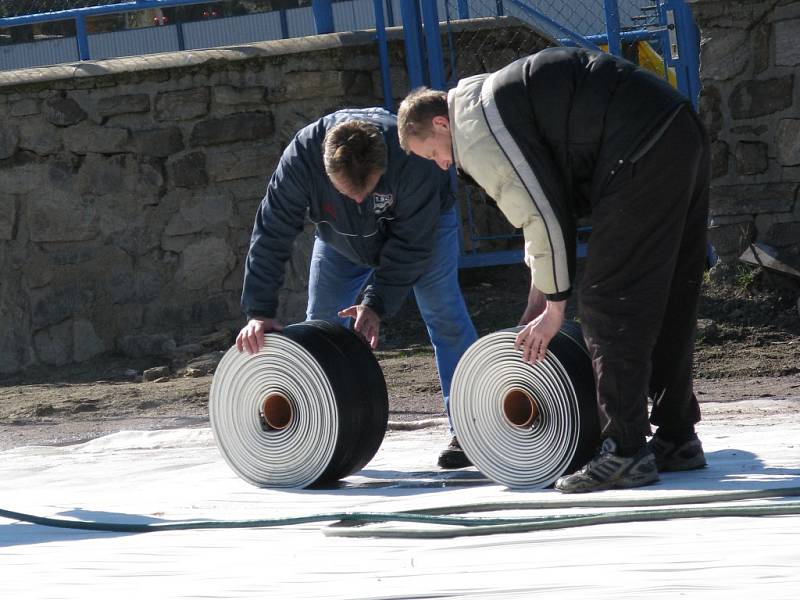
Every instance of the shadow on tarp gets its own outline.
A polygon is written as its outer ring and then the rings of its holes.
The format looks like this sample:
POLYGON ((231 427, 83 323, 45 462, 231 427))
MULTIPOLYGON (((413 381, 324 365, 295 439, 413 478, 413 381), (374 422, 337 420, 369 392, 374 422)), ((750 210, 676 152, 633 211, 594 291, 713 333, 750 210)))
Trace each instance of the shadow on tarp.
MULTIPOLYGON (((800 468, 790 467, 768 466, 754 453, 739 449, 727 449, 706 453, 708 467, 699 470, 661 474, 660 483, 630 491, 634 494, 639 493, 648 498, 657 497, 659 490, 671 490, 725 492, 800 487, 800 468)), ((355 496, 364 493, 374 496, 383 490, 386 495, 397 496, 426 494, 449 490, 455 487, 491 485, 491 481, 474 469, 455 471, 410 471, 365 469, 335 485, 322 489, 287 489, 284 493, 308 495, 338 493, 355 496)), ((0 525, 0 548, 55 542, 75 541, 105 537, 135 535, 141 532, 109 532, 55 527, 18 522, 0 525)), ((82 521, 122 524, 146 524, 169 523, 174 521, 143 515, 74 509, 56 514, 56 518, 71 518, 82 521)), ((501 488, 498 493, 523 492, 553 494, 552 499, 565 499, 565 496, 550 489, 513 490, 501 488)), ((585 498, 601 498, 601 494, 581 495, 585 498)), ((351 510, 359 510, 355 505, 351 510)))
MULTIPOLYGON (((137 535, 137 532, 109 532, 57 527, 21 522, 0 525, 0 548, 64 541, 76 541, 90 539, 137 535)), ((49 518, 59 519, 70 518, 80 521, 120 524, 146 524, 169 523, 169 520, 134 514, 75 509, 61 512, 49 518)))

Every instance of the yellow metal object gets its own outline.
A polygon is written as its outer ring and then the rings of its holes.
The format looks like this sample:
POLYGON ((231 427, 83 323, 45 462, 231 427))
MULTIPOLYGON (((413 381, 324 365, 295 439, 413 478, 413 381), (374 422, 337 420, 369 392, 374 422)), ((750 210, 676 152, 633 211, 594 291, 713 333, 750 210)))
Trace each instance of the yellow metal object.
MULTIPOLYGON (((656 52, 648 42, 644 41, 640 41, 636 43, 638 53, 639 65, 663 78, 665 74, 665 66, 663 58, 656 52)), ((677 88, 677 81, 675 69, 671 67, 666 69, 666 77, 668 81, 673 87, 677 88)))
MULTIPOLYGON (((670 84, 677 89, 677 79, 675 69, 671 67, 667 68, 665 77, 665 65, 663 59, 653 48, 647 41, 638 41, 635 45, 638 57, 637 61, 640 67, 652 72, 662 78, 667 79, 670 84)), ((608 51, 607 45, 603 45, 598 46, 605 52, 608 51)))

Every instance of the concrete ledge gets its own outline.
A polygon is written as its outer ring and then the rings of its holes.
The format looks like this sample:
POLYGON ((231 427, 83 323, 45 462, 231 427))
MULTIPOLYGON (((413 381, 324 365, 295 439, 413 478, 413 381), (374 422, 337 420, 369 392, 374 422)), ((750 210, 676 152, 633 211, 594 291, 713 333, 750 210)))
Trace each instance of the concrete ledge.
MULTIPOLYGON (((376 33, 374 29, 259 42, 216 48, 124 57, 92 61, 88 61, 0 72, 0 91, 4 88, 83 78, 111 76, 127 73, 196 67, 210 62, 223 61, 233 62, 261 58, 328 50, 345 47, 366 45, 376 43, 376 33)), ((461 32, 503 28, 515 26, 531 27, 512 17, 489 17, 450 22, 450 32, 461 32)), ((386 29, 388 41, 403 40, 403 27, 391 27, 386 29)), ((440 23, 442 32, 447 32, 447 23, 440 23)), ((550 37, 543 33, 539 32, 544 37, 550 37)))

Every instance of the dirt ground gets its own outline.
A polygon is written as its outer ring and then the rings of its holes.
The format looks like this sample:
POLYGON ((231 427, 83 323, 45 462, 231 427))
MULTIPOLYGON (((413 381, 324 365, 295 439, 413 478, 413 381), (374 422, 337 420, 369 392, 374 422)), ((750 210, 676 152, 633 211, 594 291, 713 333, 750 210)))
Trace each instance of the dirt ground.
MULTIPOLYGON (((215 361, 233 340, 231 336, 218 342, 192 363, 154 359, 138 361, 107 355, 87 364, 57 369, 34 369, 0 381, 0 449, 24 445, 75 443, 121 430, 203 426, 208 424, 207 400, 215 361), (142 381, 143 369, 162 365, 170 366, 170 374, 152 381, 142 381)), ((797 305, 800 285, 743 265, 732 282, 721 284, 707 278, 701 303, 695 364, 696 388, 705 419, 767 419, 776 424, 800 415, 800 316, 797 305)), ((444 417, 436 369, 427 336, 413 300, 408 301, 398 315, 384 323, 378 357, 387 380, 390 400, 390 421, 397 423, 444 417)), ((522 265, 463 270, 461 274, 462 289, 480 336, 517 324, 527 297, 528 275, 522 265)), ((574 306, 568 305, 568 316, 574 313, 574 306)))

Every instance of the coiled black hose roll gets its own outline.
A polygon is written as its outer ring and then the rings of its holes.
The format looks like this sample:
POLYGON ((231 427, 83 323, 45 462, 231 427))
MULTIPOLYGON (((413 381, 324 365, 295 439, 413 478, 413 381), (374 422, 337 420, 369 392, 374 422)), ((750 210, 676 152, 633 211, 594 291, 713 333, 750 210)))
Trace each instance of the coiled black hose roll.
POLYGON ((243 479, 256 486, 302 488, 329 484, 359 470, 373 458, 383 440, 388 422, 388 394, 380 366, 369 348, 355 333, 343 327, 322 321, 308 321, 286 327, 282 334, 274 333, 266 334, 263 348, 255 355, 238 352, 235 347, 230 349, 219 364, 212 383, 209 401, 209 415, 217 446, 228 464, 243 479))
POLYGON ((521 352, 514 348, 514 341, 521 327, 507 329, 482 337, 471 346, 458 363, 451 388, 450 407, 453 428, 462 448, 478 469, 494 481, 515 488, 547 487, 563 474, 577 470, 591 458, 600 442, 594 379, 590 358, 577 322, 567 321, 549 345, 545 359, 533 365, 521 361, 521 352))

